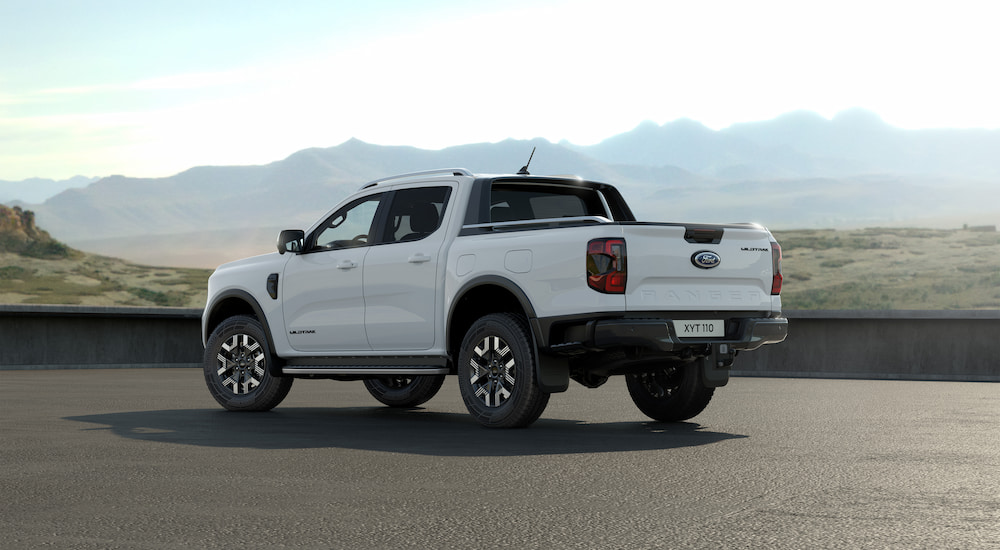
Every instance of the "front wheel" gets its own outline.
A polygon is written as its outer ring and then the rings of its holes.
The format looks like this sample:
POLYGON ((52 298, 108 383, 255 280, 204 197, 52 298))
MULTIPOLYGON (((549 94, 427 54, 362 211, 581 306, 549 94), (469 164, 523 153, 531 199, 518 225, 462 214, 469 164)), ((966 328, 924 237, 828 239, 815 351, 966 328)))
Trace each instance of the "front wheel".
POLYGON ((706 408, 714 393, 714 388, 707 387, 702 383, 699 366, 688 364, 674 366, 648 373, 626 375, 626 384, 632 399, 641 412, 655 420, 663 422, 677 422, 687 420, 699 414, 706 408))
POLYGON ((401 376, 386 376, 364 380, 364 385, 372 396, 382 403, 389 406, 406 408, 419 406, 433 397, 441 388, 445 379, 443 375, 401 376))
POLYGON ((256 318, 242 315, 228 318, 215 329, 207 342, 203 363, 204 376, 212 396, 225 408, 232 411, 267 411, 278 405, 287 395, 294 380, 290 377, 275 377, 269 371, 269 362, 273 360, 263 327, 256 318))
POLYGON ((534 351, 525 321, 522 317, 507 313, 488 314, 472 324, 463 341, 458 360, 458 376, 461 394, 469 413, 486 427, 507 428, 525 427, 537 420, 547 405, 550 395, 541 391, 537 383, 534 351))

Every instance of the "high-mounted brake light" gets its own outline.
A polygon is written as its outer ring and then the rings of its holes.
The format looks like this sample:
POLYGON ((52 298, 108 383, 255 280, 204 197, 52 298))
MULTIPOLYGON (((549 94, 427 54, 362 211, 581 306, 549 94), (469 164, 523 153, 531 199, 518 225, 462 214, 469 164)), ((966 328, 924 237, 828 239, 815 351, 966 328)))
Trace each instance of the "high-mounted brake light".
POLYGON ((586 262, 586 268, 588 284, 591 288, 599 292, 611 294, 624 294, 627 282, 626 247, 624 238, 607 238, 605 239, 595 239, 588 242, 586 262))
POLYGON ((772 269, 773 273, 771 295, 780 295, 783 279, 781 268, 782 253, 780 245, 777 242, 771 241, 772 269))

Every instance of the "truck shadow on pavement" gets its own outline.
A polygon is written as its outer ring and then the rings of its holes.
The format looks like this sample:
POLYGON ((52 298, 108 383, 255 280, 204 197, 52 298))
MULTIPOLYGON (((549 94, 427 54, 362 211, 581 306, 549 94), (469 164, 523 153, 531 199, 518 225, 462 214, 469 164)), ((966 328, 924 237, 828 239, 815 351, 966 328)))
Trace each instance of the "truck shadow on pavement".
POLYGON ((109 430, 120 437, 153 442, 213 447, 240 447, 262 449, 292 449, 337 448, 442 456, 471 457, 601 453, 644 450, 662 450, 706 445, 747 436, 710 431, 695 423, 622 422, 595 424, 569 420, 541 419, 526 430, 498 430, 483 428, 466 414, 433 412, 422 409, 401 410, 382 407, 333 408, 285 408, 263 413, 234 413, 213 409, 142 411, 66 417, 67 420, 100 425, 87 430, 109 430))

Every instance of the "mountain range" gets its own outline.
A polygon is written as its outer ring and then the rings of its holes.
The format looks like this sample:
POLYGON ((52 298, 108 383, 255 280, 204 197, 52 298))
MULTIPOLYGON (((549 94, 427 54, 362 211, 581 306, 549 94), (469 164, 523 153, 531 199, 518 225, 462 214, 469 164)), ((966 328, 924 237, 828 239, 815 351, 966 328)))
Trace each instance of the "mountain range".
POLYGON ((612 137, 594 146, 577 149, 607 163, 649 166, 673 165, 704 176, 732 180, 763 178, 846 177, 862 174, 887 173, 911 176, 956 176, 977 179, 997 179, 1000 175, 1000 131, 959 129, 903 130, 888 125, 872 111, 853 109, 839 113, 831 121, 809 111, 792 112, 768 121, 737 124, 719 131, 714 131, 695 121, 684 119, 660 126, 647 121, 630 132, 612 137))
MULTIPOLYGON (((463 167, 478 173, 516 173, 536 147, 529 169, 532 174, 573 174, 618 185, 640 219, 652 221, 760 222, 774 229, 916 225, 938 227, 996 223, 1000 217, 1000 131, 967 129, 905 130, 890 126, 872 112, 857 109, 843 112, 829 120, 810 112, 792 112, 769 121, 739 124, 718 131, 686 118, 661 125, 646 121, 630 131, 587 147, 538 139, 464 145, 438 150, 372 145, 353 139, 334 147, 306 149, 266 165, 196 167, 170 177, 149 179, 112 176, 67 189, 37 204, 18 196, 54 237, 74 247, 154 265, 211 266, 249 254, 271 251, 278 229, 305 227, 367 181, 393 174, 442 167, 463 167)), ((0 182, 0 198, 11 195, 5 182, 0 182)))
POLYGON ((0 202, 12 206, 16 204, 31 204, 40 203, 57 194, 67 189, 85 187, 100 178, 77 176, 64 180, 56 180, 40 178, 31 178, 19 181, 12 181, 0 180, 0 202))

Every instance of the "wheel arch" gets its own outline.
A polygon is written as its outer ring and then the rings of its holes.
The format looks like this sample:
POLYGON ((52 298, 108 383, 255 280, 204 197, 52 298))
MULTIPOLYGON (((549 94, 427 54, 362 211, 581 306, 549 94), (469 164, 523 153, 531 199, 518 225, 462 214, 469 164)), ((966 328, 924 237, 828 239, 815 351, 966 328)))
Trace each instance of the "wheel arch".
POLYGON ((564 359, 540 353, 540 348, 545 345, 546 335, 542 334, 534 309, 526 293, 514 282, 504 277, 493 275, 484 275, 471 280, 462 286, 451 304, 447 319, 446 332, 446 348, 456 367, 460 347, 465 334, 476 320, 490 313, 512 313, 524 316, 528 326, 537 363, 536 375, 540 386, 546 393, 564 392, 568 387, 569 375, 568 363, 564 359))
POLYGON ((206 308, 203 318, 202 336, 204 345, 215 329, 228 318, 238 315, 247 315, 255 317, 262 325, 267 341, 268 347, 271 351, 272 359, 269 363, 272 375, 283 376, 274 354, 275 346, 267 318, 256 299, 249 292, 239 289, 231 289, 218 294, 206 308))
POLYGON ((535 317, 535 312, 527 295, 516 283, 503 277, 492 275, 486 275, 472 279, 463 285, 452 302, 448 314, 446 347, 449 353, 455 357, 467 330, 478 318, 491 313, 514 313, 524 316, 529 325, 533 325, 532 321, 535 317))

